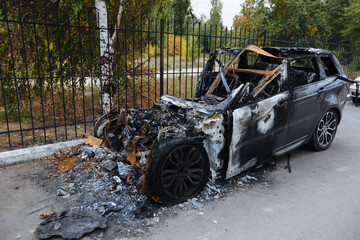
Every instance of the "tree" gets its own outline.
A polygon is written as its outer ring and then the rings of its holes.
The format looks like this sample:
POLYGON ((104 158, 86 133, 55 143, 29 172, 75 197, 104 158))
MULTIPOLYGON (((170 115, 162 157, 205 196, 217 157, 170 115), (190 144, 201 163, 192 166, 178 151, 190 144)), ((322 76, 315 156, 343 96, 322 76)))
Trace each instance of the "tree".
POLYGON ((234 27, 244 27, 258 29, 268 29, 272 31, 283 32, 288 32, 297 35, 306 35, 310 33, 324 33, 324 24, 322 12, 326 4, 321 0, 250 0, 242 4, 242 8, 240 14, 236 16, 233 23, 234 27))
POLYGON ((223 6, 221 1, 219 0, 211 0, 211 5, 212 7, 210 11, 210 18, 208 22, 208 23, 213 25, 217 25, 221 26, 222 24, 222 12, 223 6))
POLYGON ((190 0, 173 0, 173 4, 171 5, 173 14, 174 24, 175 33, 178 34, 182 33, 186 30, 185 26, 186 22, 190 17, 192 13, 191 4, 190 0))
MULTIPOLYGON (((219 36, 221 31, 222 31, 222 12, 223 6, 221 1, 219 0, 211 0, 211 5, 212 7, 210 11, 210 17, 208 21, 207 20, 207 25, 211 26, 212 30, 212 34, 219 36)), ((212 50, 216 48, 216 38, 213 38, 211 42, 210 43, 210 49, 212 49, 212 50)))
POLYGON ((100 44, 101 72, 100 86, 101 92, 100 101, 102 108, 104 114, 109 113, 114 102, 113 96, 112 96, 115 91, 115 87, 112 80, 114 75, 112 65, 113 67, 114 46, 117 36, 117 30, 120 26, 121 17, 123 12, 124 6, 126 0, 121 0, 119 6, 118 12, 117 14, 115 28, 110 38, 108 19, 108 15, 105 0, 95 0, 95 7, 98 19, 99 37, 100 44))
POLYGON ((359 19, 360 13, 360 0, 353 0, 347 9, 348 11, 346 14, 347 22, 345 30, 343 31, 345 36, 350 38, 353 39, 359 40, 360 34, 360 17, 359 19))
MULTIPOLYGON (((349 8, 351 0, 326 0, 325 2, 325 6, 324 6, 321 18, 323 18, 325 29, 324 34, 327 34, 330 38, 334 37, 338 37, 343 34, 345 29, 349 28, 348 18, 347 14, 348 16, 349 9, 357 9, 355 8, 349 8)), ((357 15, 356 19, 357 19, 359 15, 357 15)))
POLYGON ((240 14, 235 16, 233 22, 233 26, 236 27, 250 28, 259 29, 264 29, 269 27, 269 23, 268 20, 270 8, 269 7, 265 7, 266 1, 264 0, 248 0, 239 6, 241 6, 240 14))

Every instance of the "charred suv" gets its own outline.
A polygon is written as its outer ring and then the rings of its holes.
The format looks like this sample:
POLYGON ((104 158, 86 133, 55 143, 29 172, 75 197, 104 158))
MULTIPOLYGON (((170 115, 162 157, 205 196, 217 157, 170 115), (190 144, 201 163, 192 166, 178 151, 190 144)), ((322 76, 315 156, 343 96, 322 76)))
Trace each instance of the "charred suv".
POLYGON ((251 45, 244 48, 221 48, 212 53, 198 80, 195 98, 182 99, 167 95, 162 96, 160 102, 150 109, 131 109, 127 111, 113 112, 102 117, 98 122, 95 129, 95 135, 107 140, 119 152, 123 152, 129 162, 143 170, 143 185, 148 195, 156 201, 168 204, 174 204, 184 201, 200 192, 210 177, 215 178, 219 176, 229 178, 270 159, 289 152, 307 143, 314 149, 318 151, 327 149, 334 139, 346 98, 348 87, 347 79, 334 53, 330 51, 319 49, 294 47, 290 48, 272 47, 261 48, 251 45))

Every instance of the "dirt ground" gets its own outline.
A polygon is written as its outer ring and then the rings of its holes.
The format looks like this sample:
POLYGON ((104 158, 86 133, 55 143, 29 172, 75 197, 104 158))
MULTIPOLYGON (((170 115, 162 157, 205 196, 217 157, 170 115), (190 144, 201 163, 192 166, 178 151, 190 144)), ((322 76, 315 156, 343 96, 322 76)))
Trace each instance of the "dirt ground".
MULTIPOLYGON (((71 126, 63 127, 65 126, 56 127, 56 133, 54 128, 48 128, 44 131, 43 129, 39 130, 34 130, 22 131, 22 137, 20 132, 10 133, 11 149, 9 143, 9 138, 8 134, 0 134, 0 152, 32 146, 36 146, 68 140, 72 140, 80 138, 86 133, 93 133, 93 123, 88 123, 86 124, 79 124, 71 126), (44 140, 46 135, 46 141, 44 140)), ((20 129, 18 122, 9 122, 9 131, 20 129)), ((32 127, 31 123, 22 123, 22 129, 31 129, 32 127)), ((7 131, 7 127, 6 123, 2 123, 4 124, 0 124, 0 132, 7 131)), ((45 126, 50 126, 54 123, 47 122, 45 126)), ((43 126, 38 124, 33 126, 36 128, 43 126)))

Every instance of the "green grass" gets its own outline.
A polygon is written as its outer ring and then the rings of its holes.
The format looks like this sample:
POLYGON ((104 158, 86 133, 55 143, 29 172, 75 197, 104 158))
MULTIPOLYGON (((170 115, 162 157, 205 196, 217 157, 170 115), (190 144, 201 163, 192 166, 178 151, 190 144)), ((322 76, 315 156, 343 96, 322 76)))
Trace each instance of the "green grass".
POLYGON ((41 141, 39 137, 38 140, 34 142, 28 142, 28 146, 31 147, 35 147, 40 146, 46 144, 42 142, 41 141))

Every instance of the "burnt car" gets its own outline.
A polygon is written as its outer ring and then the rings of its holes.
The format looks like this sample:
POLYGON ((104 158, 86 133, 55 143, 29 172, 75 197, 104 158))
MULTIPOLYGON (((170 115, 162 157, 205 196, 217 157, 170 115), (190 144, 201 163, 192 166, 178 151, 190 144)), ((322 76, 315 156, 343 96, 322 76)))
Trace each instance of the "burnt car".
POLYGON ((174 204, 187 200, 200 192, 205 186, 210 177, 214 179, 218 177, 230 178, 253 167, 265 163, 273 158, 287 153, 305 144, 318 151, 326 150, 334 139, 346 100, 348 85, 346 76, 334 53, 327 50, 296 47, 267 47, 261 48, 251 45, 244 48, 221 48, 212 53, 198 80, 195 98, 184 99, 166 95, 162 96, 159 103, 149 109, 133 109, 114 112, 104 116, 96 124, 95 135, 107 140, 118 151, 127 155, 125 160, 137 167, 143 178, 144 191, 155 201, 167 204, 174 204))

